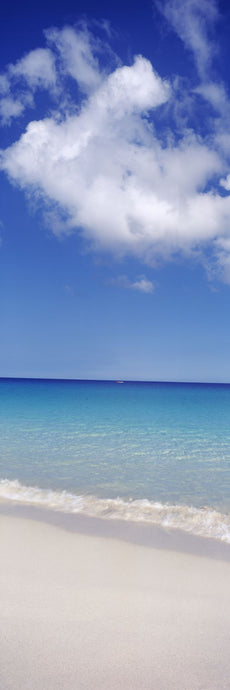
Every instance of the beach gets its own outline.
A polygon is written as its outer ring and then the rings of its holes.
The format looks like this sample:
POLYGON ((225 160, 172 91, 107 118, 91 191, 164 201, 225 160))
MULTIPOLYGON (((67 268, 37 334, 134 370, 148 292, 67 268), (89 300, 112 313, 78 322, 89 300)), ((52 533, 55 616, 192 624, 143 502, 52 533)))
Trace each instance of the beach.
POLYGON ((229 690, 230 588, 230 438, 229 434, 230 386, 142 383, 86 382, 1 380, 0 385, 1 398, 0 521, 1 562, 0 567, 0 690, 229 690))
POLYGON ((87 690, 144 689, 223 690, 229 688, 230 666, 229 650, 230 572, 230 558, 229 547, 219 542, 143 525, 92 519, 11 505, 1 504, 0 524, 1 534, 1 633, 0 684, 1 690, 59 690, 87 690))

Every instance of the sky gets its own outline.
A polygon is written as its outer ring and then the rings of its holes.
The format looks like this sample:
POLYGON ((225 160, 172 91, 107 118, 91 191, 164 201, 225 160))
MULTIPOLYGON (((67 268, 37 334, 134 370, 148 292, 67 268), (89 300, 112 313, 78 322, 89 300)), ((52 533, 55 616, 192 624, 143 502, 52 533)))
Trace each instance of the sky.
POLYGON ((9 377, 230 382, 230 88, 229 65, 230 5, 224 0, 146 0, 122 3, 117 0, 93 2, 89 0, 31 3, 24 0, 1 6, 0 131, 0 377, 9 377))

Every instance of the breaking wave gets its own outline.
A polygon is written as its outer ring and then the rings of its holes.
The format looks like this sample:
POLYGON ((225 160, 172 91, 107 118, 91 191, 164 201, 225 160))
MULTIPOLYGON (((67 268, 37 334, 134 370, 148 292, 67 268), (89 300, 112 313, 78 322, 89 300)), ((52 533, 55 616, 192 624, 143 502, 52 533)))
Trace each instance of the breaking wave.
POLYGON ((201 508, 185 505, 173 505, 154 502, 147 499, 131 499, 125 500, 120 498, 112 499, 98 498, 94 496, 82 495, 76 495, 66 491, 57 491, 22 485, 18 480, 11 481, 3 478, 0 482, 0 500, 14 502, 26 505, 31 505, 57 511, 69 513, 78 513, 93 517, 98 517, 113 520, 122 520, 136 522, 144 522, 172 529, 179 529, 200 536, 213 538, 230 544, 230 514, 223 514, 207 506, 201 508))

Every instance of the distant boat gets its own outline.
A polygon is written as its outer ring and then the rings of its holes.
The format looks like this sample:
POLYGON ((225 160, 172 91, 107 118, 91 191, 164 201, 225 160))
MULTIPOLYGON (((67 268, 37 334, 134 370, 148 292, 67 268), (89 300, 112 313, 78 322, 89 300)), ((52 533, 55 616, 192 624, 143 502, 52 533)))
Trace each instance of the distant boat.
POLYGON ((117 380, 119 381, 115 381, 115 383, 119 384, 123 384, 124 382, 125 381, 117 380))

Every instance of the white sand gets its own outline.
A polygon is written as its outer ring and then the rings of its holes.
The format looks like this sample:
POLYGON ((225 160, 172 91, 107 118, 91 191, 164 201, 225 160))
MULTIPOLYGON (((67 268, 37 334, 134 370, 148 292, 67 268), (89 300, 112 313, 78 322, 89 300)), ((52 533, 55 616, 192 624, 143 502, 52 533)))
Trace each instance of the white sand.
POLYGON ((0 569, 0 690, 178 690, 230 690, 230 562, 174 551, 137 545, 117 539, 74 533, 53 525, 25 518, 0 515, 1 560, 0 569))

